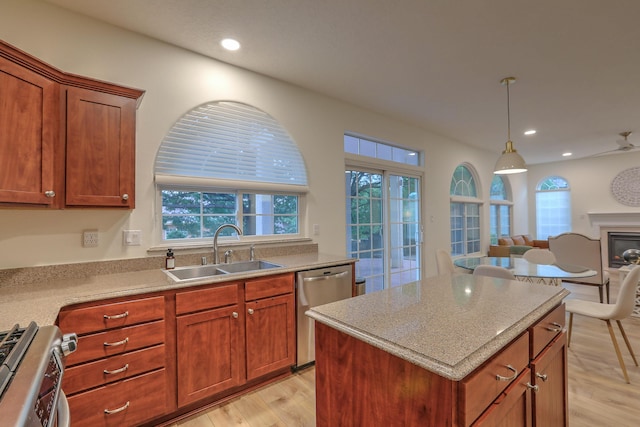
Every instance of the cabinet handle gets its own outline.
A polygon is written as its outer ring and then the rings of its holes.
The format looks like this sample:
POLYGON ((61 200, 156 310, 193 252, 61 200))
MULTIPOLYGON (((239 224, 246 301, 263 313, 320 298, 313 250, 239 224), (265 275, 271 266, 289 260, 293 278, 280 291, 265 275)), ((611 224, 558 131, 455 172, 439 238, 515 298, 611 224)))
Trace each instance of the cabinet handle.
POLYGON ((122 195, 122 200, 126 200, 125 201, 129 199, 129 195, 125 193, 125 194, 122 195))
POLYGON ((550 323, 554 326, 555 326, 555 328, 547 327, 545 328, 549 331, 554 332, 558 332, 562 331, 562 325, 556 322, 554 322, 550 323))
POLYGON ((123 367, 115 370, 103 370, 103 373, 106 374, 116 374, 121 373, 127 370, 128 370, 128 364, 126 364, 123 367))
POLYGON ((546 374, 544 374, 536 373, 536 377, 540 378, 541 380, 546 382, 548 378, 546 374))
POLYGON ((128 311, 124 311, 126 312, 120 314, 114 315, 103 315, 103 317, 105 320, 109 320, 125 318, 129 315, 128 311))
POLYGON ((532 390, 537 393, 539 391, 539 387, 536 385, 531 385, 528 381, 526 384, 526 387, 532 390))
POLYGON ((46 197, 51 198, 55 197, 56 194, 55 191, 49 190, 47 191, 45 191, 44 194, 46 197))
POLYGON ((248 312, 250 315, 254 314, 254 310, 250 308, 249 307, 248 312))
POLYGON ((496 379, 500 381, 511 381, 515 379, 518 375, 518 371, 512 366, 510 365, 506 365, 506 368, 513 372, 514 374, 510 377, 505 377, 500 375, 496 375, 496 379))
POLYGON ((129 339, 128 340, 128 337, 123 340, 116 342, 112 343, 104 342, 103 345, 108 347, 111 346, 118 346, 123 345, 127 343, 129 339))
POLYGON ((126 404, 118 408, 112 410, 106 409, 104 409, 104 413, 108 415, 113 414, 115 414, 121 412, 125 410, 129 407, 130 403, 131 402, 127 401, 126 404))
POLYGON ((237 312, 233 312, 232 314, 233 318, 238 318, 238 316, 239 316, 237 312))

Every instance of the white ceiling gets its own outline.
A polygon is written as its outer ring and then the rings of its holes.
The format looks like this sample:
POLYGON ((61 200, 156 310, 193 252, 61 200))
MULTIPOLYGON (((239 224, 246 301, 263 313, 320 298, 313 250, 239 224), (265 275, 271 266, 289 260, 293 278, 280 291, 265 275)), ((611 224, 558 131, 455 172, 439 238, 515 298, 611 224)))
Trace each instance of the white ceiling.
POLYGON ((640 147, 640 0, 206 0, 44 0, 76 12, 242 67, 329 95, 406 121, 459 141, 498 152, 503 149, 507 138, 507 89, 499 83, 503 77, 515 76, 518 80, 511 88, 511 134, 515 147, 530 164, 562 160, 561 153, 572 150, 574 159, 618 148, 619 132, 638 130, 628 140, 640 147), (218 45, 222 37, 234 37, 242 43, 241 51, 226 52, 218 45), (524 129, 537 128, 536 136, 523 136, 524 129))

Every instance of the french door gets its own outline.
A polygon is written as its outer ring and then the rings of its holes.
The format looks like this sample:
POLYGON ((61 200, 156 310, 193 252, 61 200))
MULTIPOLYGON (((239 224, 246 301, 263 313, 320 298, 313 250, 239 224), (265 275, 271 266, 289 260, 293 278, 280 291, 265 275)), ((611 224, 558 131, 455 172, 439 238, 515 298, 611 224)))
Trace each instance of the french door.
POLYGON ((356 264, 356 277, 366 279, 366 291, 370 292, 400 285, 421 279, 422 229, 420 218, 421 178, 404 174, 397 174, 387 171, 375 171, 350 168, 345 172, 347 217, 347 252, 350 256, 359 260, 356 264))

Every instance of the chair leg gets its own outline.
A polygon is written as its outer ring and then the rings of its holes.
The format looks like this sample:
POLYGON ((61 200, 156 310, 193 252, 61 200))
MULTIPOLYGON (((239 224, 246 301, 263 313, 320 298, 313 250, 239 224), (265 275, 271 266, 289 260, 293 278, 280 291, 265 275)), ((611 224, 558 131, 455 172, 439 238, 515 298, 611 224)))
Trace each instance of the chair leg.
POLYGON ((635 364, 635 366, 639 366, 629 340, 624 329, 620 320, 616 321, 620 330, 624 340, 630 353, 635 364))
POLYGON ((598 287, 599 293, 600 303, 602 303, 604 302, 603 295, 603 285, 599 285, 598 287))
POLYGON ((614 347, 620 366, 623 372, 624 377, 627 384, 630 384, 630 382, 624 362, 621 355, 620 349, 617 342, 611 323, 608 319, 604 321, 608 324, 607 325, 614 347))
POLYGON ((572 332, 573 314, 574 313, 568 313, 570 314, 569 319, 568 334, 567 343, 567 347, 570 347, 571 338, 572 332))
POLYGON ((608 282, 605 284, 606 288, 607 303, 610 303, 610 283, 608 282))

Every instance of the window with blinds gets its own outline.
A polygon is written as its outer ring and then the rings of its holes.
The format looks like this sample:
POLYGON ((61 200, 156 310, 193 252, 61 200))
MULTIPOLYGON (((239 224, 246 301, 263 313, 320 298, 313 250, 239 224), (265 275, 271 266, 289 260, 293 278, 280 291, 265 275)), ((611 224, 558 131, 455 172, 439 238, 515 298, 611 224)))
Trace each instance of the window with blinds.
POLYGON ((193 109, 179 119, 164 138, 157 154, 154 173, 156 183, 161 193, 163 240, 197 239, 212 237, 218 227, 226 223, 233 223, 243 228, 243 235, 297 235, 300 231, 300 198, 308 189, 304 162, 296 144, 276 120, 263 111, 245 104, 225 101, 205 104, 193 109))

